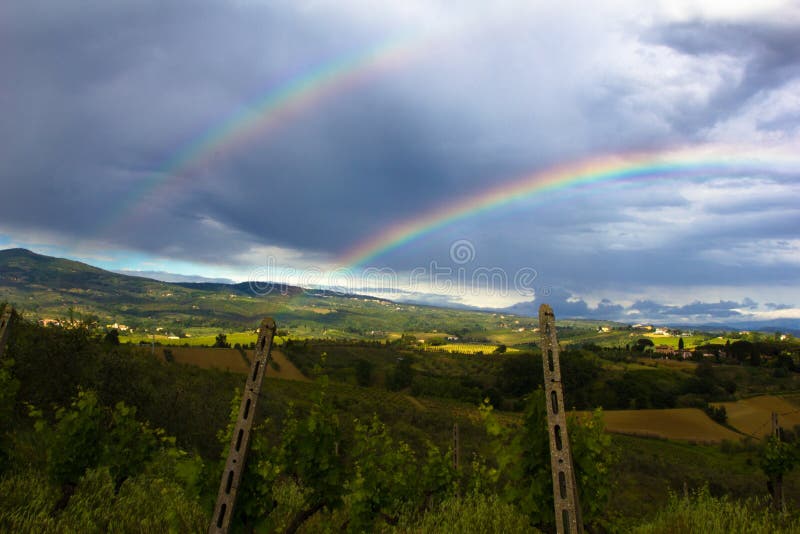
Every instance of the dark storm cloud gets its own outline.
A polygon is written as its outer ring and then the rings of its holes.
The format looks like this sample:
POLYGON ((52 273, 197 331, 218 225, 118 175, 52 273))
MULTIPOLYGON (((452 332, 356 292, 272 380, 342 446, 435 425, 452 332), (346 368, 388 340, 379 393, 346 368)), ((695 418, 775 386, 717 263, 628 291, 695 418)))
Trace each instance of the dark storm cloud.
MULTIPOLYGON (((4 5, 0 28, 0 65, 6 75, 0 95, 0 233, 47 235, 66 248, 73 244, 150 253, 174 259, 249 266, 271 246, 322 266, 361 241, 428 212, 552 166, 603 153, 655 148, 696 139, 758 95, 780 87, 798 75, 798 32, 759 23, 656 23, 649 30, 622 24, 623 39, 618 42, 615 14, 590 20, 567 9, 518 5, 504 11, 465 5, 460 10, 423 2, 377 8, 325 2, 94 2, 77 4, 15 0, 4 5), (417 22, 453 27, 463 16, 465 32, 424 46, 416 56, 372 74, 284 116, 278 125, 164 177, 174 155, 270 90, 326 64, 419 29, 417 22), (723 56, 744 72, 742 79, 699 80, 680 62, 689 57, 701 65, 723 56), (629 56, 629 50, 637 45, 667 47, 680 58, 669 56, 629 56), (673 69, 677 72, 668 91, 649 78, 673 69), (709 100, 688 98, 696 84, 711 91, 709 100), (162 180, 173 185, 154 189, 149 184, 162 180)), ((798 270, 791 257, 800 217, 796 204, 797 176, 789 172, 752 176, 732 173, 729 183, 686 195, 677 181, 618 184, 538 195, 443 227, 375 259, 399 271, 448 262, 451 242, 468 238, 478 254, 468 268, 536 269, 542 287, 570 287, 576 292, 645 285, 726 284, 770 280, 779 283, 798 283, 798 270), (778 259, 769 257, 770 248, 781 248, 778 259)), ((792 114, 759 122, 762 128, 792 130, 798 121, 792 114)), ((594 313, 583 301, 561 294, 563 309, 573 314, 594 313)), ((618 303, 602 302, 597 309, 609 314, 621 313, 618 303)))
POLYGON ((425 146, 426 134, 412 106, 379 84, 335 100, 335 104, 296 113, 280 131, 196 167, 189 166, 168 199, 147 196, 131 213, 118 214, 147 189, 154 173, 163 173, 170 159, 189 142, 222 121, 245 102, 254 102, 267 90, 320 65, 379 41, 370 28, 351 28, 345 37, 337 27, 336 12, 314 13, 303 6, 243 4, 228 6, 211 2, 83 4, 79 7, 59 3, 23 2, 10 5, 4 16, 0 62, 12 76, 0 103, 4 118, 0 132, 4 194, 0 199, 4 228, 52 230, 69 239, 111 239, 119 246, 202 259, 223 251, 233 254, 259 243, 333 251, 370 233, 400 212, 404 215, 435 200, 443 189, 435 158, 425 146), (221 223, 216 230, 197 223, 205 219, 221 223), (120 224, 107 230, 102 226, 116 220, 120 224))

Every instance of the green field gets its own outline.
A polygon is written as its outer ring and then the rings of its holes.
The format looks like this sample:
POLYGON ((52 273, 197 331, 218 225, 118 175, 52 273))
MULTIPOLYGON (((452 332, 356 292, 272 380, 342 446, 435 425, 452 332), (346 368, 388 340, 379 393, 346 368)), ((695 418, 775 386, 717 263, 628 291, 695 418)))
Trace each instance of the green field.
POLYGON ((656 346, 661 345, 666 345, 677 350, 681 337, 684 341, 684 348, 688 349, 692 349, 700 345, 710 343, 708 335, 669 336, 651 334, 647 334, 642 336, 651 339, 656 346))
MULTIPOLYGON (((120 342, 125 343, 142 344, 146 344, 154 341, 160 345, 169 346, 213 347, 215 343, 217 334, 196 335, 180 338, 171 338, 162 334, 157 334, 153 336, 145 334, 120 335, 120 342)), ((257 341, 258 335, 252 331, 246 332, 234 332, 226 334, 226 341, 232 346, 238 343, 243 346, 247 346, 257 341)), ((282 340, 279 336, 275 341, 276 344, 280 344, 282 340)))

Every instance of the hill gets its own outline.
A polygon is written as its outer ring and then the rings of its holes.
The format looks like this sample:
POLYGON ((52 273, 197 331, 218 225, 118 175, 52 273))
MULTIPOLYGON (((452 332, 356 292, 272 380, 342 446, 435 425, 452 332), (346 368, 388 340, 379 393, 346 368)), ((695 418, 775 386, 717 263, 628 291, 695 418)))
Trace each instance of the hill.
POLYGON ((299 336, 342 338, 387 338, 391 333, 414 332, 457 332, 461 336, 475 335, 485 341, 485 334, 498 327, 497 314, 401 304, 378 298, 320 290, 311 290, 283 284, 259 281, 256 288, 247 283, 229 284, 213 282, 187 283, 170 283, 110 272, 80 262, 41 255, 22 249, 0 250, 0 301, 8 301, 33 319, 63 319, 70 313, 81 319, 107 324, 118 322, 131 327, 150 329, 156 327, 175 332, 193 329, 211 328, 232 331, 254 328, 265 315, 271 315, 283 326, 299 336))
MULTIPOLYGON (((487 352, 486 345, 528 348, 536 344, 538 320, 533 316, 517 313, 445 308, 418 304, 398 303, 374 297, 267 282, 229 284, 216 281, 188 282, 166 282, 107 271, 81 262, 42 255, 23 249, 0 250, 0 302, 7 301, 31 318, 55 320, 73 318, 102 325, 118 323, 148 335, 154 331, 176 335, 212 336, 221 331, 230 333, 252 331, 264 316, 273 316, 285 331, 297 338, 359 339, 363 340, 394 339, 403 335, 439 345, 448 341, 477 344, 475 351, 487 352)), ((626 347, 643 334, 624 324, 607 321, 560 318, 558 322, 562 342, 566 344, 594 344, 606 347, 626 347)))

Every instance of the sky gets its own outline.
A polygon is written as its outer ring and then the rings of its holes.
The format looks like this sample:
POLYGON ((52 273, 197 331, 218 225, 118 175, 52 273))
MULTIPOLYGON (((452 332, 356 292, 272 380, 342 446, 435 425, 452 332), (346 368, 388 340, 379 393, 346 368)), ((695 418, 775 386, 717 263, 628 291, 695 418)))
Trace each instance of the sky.
POLYGON ((533 2, 291 0, 58 2, 31 0, 7 0, 0 11, 0 248, 23 247, 116 270, 234 280, 270 280, 343 289, 420 302, 530 311, 539 301, 553 304, 557 314, 629 321, 712 322, 800 317, 800 5, 793 1, 533 2), (564 169, 598 169, 599 161, 611 166, 610 179, 569 183, 567 170, 556 188, 536 185, 564 169), (663 170, 640 176, 616 176, 612 170, 655 163, 663 170))

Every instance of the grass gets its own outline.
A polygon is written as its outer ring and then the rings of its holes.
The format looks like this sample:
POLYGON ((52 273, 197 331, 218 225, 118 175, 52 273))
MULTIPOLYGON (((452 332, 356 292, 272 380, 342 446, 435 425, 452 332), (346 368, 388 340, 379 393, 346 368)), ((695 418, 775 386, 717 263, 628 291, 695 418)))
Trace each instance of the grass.
POLYGON ((641 357, 636 360, 642 365, 653 368, 663 367, 677 370, 694 372, 697 367, 697 362, 689 360, 656 359, 645 357, 641 357))
POLYGON ((704 487, 696 491, 690 496, 679 497, 672 495, 667 506, 657 514, 654 519, 631 529, 634 534, 687 534, 699 532, 710 534, 727 534, 733 532, 747 534, 787 533, 800 531, 800 521, 795 517, 771 513, 768 508, 768 502, 764 499, 751 499, 744 502, 734 500, 727 497, 715 497, 711 495, 708 488, 704 487))
MULTIPOLYGON (((623 532, 640 523, 629 518, 653 517, 669 500, 671 494, 682 493, 685 486, 691 491, 707 486, 714 497, 726 495, 733 499, 764 498, 767 494, 767 479, 758 466, 758 449, 750 442, 724 442, 718 445, 694 444, 684 441, 675 441, 620 435, 616 434, 611 437, 619 459, 612 473, 616 490, 612 495, 609 508, 621 518, 628 518, 627 525, 619 524, 617 530, 623 532)), ((800 471, 794 470, 785 477, 784 484, 787 506, 794 507, 800 506, 800 471)), ((697 529, 692 532, 707 532, 702 529, 697 529)), ((672 532, 668 529, 655 532, 672 532)))

